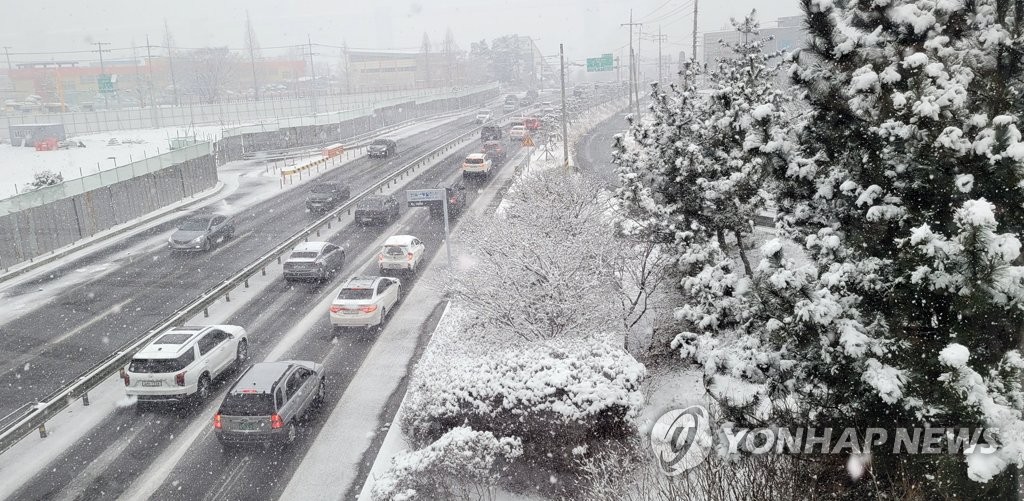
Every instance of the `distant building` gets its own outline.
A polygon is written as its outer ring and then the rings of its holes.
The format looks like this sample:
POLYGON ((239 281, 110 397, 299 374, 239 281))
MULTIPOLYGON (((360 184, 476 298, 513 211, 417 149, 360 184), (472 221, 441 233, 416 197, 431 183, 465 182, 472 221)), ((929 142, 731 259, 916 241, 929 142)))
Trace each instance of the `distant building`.
MULTIPOLYGON (((45 103, 66 103, 70 105, 84 105, 97 100, 99 96, 101 68, 98 62, 83 63, 69 60, 65 61, 18 62, 7 74, 7 84, 10 89, 5 96, 20 101, 31 95, 40 96, 45 103)), ((173 64, 178 86, 182 87, 186 78, 188 53, 176 53, 172 62, 166 55, 131 59, 114 59, 104 61, 102 72, 109 76, 113 87, 111 96, 118 95, 123 98, 154 100, 162 104, 169 103, 173 90, 171 69, 173 64)), ((307 71, 307 62, 302 59, 280 58, 261 58, 254 63, 260 86, 264 88, 279 84, 290 86, 304 77, 307 71)), ((236 66, 228 72, 233 78, 225 84, 225 88, 246 96, 253 85, 252 75, 253 69, 249 60, 244 58, 233 58, 230 63, 236 66)))
MULTIPOLYGON (((804 26, 804 15, 778 17, 775 28, 762 25, 757 34, 758 38, 772 38, 765 43, 764 52, 789 51, 802 47, 808 35, 804 26)), ((704 62, 709 69, 715 68, 718 60, 732 57, 732 51, 722 46, 721 41, 732 44, 742 42, 740 33, 733 29, 723 31, 705 33, 703 41, 704 62)), ((788 77, 783 73, 780 77, 780 82, 784 85, 788 83, 788 77)))
POLYGON ((351 92, 364 92, 461 85, 465 83, 465 72, 463 56, 459 53, 430 52, 368 51, 347 51, 347 86, 351 92))

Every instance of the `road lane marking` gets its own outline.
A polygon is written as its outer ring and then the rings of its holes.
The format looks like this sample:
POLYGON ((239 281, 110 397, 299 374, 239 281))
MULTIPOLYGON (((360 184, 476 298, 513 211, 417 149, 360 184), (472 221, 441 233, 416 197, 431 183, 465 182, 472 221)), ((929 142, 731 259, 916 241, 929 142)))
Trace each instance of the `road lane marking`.
POLYGON ((14 358, 13 361, 3 365, 2 372, 5 374, 18 369, 36 358, 40 357, 45 350, 70 338, 97 323, 103 320, 108 316, 115 313, 119 313, 125 305, 132 301, 132 299, 127 299, 115 305, 81 325, 33 349, 14 358))

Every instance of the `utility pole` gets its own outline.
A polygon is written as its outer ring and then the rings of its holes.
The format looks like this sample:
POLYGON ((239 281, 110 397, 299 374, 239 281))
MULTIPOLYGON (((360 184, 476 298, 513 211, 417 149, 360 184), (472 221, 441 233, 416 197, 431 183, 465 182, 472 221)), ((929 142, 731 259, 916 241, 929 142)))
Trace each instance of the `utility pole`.
POLYGON ((157 104, 155 94, 153 88, 154 83, 153 72, 152 55, 151 51, 152 47, 148 34, 147 33, 146 38, 148 76, 148 83, 147 88, 149 95, 152 112, 153 122, 154 126, 159 127, 159 113, 155 105, 157 104))
MULTIPOLYGON (((99 53, 100 70, 101 68, 100 79, 106 75, 103 57, 103 52, 109 50, 103 49, 103 45, 108 45, 111 43, 103 42, 94 42, 93 45, 97 45, 98 49, 95 51, 99 53)), ((108 108, 109 104, 108 103, 107 93, 102 89, 100 89, 101 94, 103 94, 104 100, 104 107, 108 108)), ((97 82, 100 82, 99 78, 97 82)))
POLYGON ((180 104, 173 63, 173 53, 172 48, 173 42, 166 19, 164 20, 165 32, 164 43, 166 47, 168 59, 170 77, 174 101, 174 105, 177 106, 180 104))
POLYGON ((247 43, 249 51, 254 91, 254 99, 259 102, 259 86, 255 62, 255 36, 248 10, 246 13, 246 17, 247 43))
POLYGON ((643 24, 641 23, 634 23, 633 21, 632 8, 630 11, 630 19, 629 23, 624 23, 619 26, 629 26, 629 48, 630 52, 629 67, 629 104, 631 108, 634 106, 634 90, 636 87, 636 83, 634 66, 635 64, 634 60, 633 37, 633 26, 643 24))
POLYGON ((563 163, 567 170, 569 166, 568 151, 567 120, 566 105, 565 78, 564 44, 560 43, 559 55, 560 59, 561 77, 561 113, 563 145, 563 163))
POLYGON ((12 67, 9 53, 9 49, 14 48, 10 46, 3 46, 6 58, 8 72, 8 76, 11 71, 12 71, 12 67))
POLYGON ((316 80, 315 72, 312 45, 310 35, 307 33, 307 41, 310 63, 310 74, 311 78, 310 83, 310 94, 312 105, 313 116, 317 114, 317 104, 315 92, 315 78, 316 80))
POLYGON ((141 78, 140 71, 138 64, 137 47, 133 37, 132 42, 132 62, 135 69, 135 88, 139 98, 140 103, 140 107, 145 108, 145 100, 142 88, 140 84, 141 78))
POLYGON ((659 84, 663 84, 663 70, 664 62, 662 52, 662 43, 667 40, 667 35, 663 35, 661 32, 661 27, 659 24, 659 34, 657 35, 658 45, 658 80, 659 84))
POLYGON ((698 0, 694 0, 693 11, 693 28, 692 49, 691 56, 693 64, 697 64, 696 58, 697 50, 697 33, 698 11, 698 0))

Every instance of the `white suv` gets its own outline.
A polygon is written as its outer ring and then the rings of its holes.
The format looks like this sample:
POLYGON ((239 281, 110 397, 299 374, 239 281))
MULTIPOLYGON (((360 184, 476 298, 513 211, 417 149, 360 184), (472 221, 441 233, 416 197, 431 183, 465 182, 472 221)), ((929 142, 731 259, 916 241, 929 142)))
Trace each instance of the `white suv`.
POLYGON ((378 256, 379 269, 383 275, 389 270, 404 270, 415 273, 424 254, 425 246, 418 238, 410 235, 398 235, 387 238, 378 256))
POLYGON ((138 398, 138 403, 151 402, 178 402, 196 398, 203 400, 209 397, 213 381, 233 368, 242 366, 248 358, 247 335, 244 328, 232 325, 210 325, 212 326, 177 327, 163 334, 137 353, 127 367, 120 370, 127 394, 138 398))
POLYGON ((472 175, 488 176, 490 174, 493 163, 485 153, 474 153, 467 156, 462 165, 462 171, 463 177, 468 177, 472 175))

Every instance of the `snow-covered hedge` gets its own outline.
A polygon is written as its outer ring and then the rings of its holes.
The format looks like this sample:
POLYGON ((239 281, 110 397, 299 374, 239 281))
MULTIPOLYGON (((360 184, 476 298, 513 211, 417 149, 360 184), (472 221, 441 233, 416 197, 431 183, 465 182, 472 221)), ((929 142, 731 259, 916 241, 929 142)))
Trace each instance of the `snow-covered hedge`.
POLYGON ((517 438, 497 438, 490 432, 475 431, 467 427, 457 427, 446 433, 435 442, 420 450, 402 452, 391 459, 391 466, 382 477, 375 479, 372 494, 374 501, 394 501, 448 499, 472 499, 487 491, 494 485, 509 461, 522 454, 521 441, 517 438))
POLYGON ((418 365, 405 401, 401 428, 417 447, 432 442, 453 428, 463 425, 505 436, 522 437, 526 459, 567 459, 592 439, 620 437, 629 433, 644 401, 640 389, 645 372, 644 367, 626 352, 599 339, 560 339, 541 343, 513 342, 477 335, 467 336, 463 328, 471 323, 457 308, 452 308, 438 327, 430 346, 418 365))

